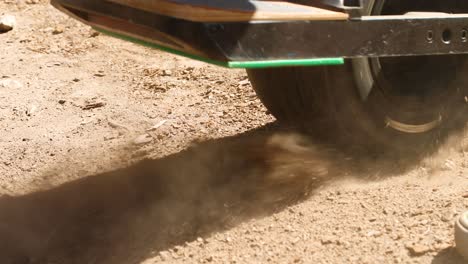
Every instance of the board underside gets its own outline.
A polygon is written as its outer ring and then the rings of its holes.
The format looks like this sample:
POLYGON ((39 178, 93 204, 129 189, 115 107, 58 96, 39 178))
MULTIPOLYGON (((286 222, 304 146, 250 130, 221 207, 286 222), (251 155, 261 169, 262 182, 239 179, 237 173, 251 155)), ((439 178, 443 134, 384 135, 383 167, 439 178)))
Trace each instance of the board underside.
POLYGON ((281 67, 304 66, 315 66, 336 65, 340 65, 344 64, 344 59, 342 58, 297 59, 287 60, 273 60, 251 61, 231 61, 225 62, 207 59, 202 57, 190 54, 150 42, 119 33, 114 32, 101 28, 95 26, 94 29, 104 34, 127 41, 148 47, 158 49, 170 53, 181 56, 211 64, 228 68, 238 68, 251 69, 268 68, 281 67))

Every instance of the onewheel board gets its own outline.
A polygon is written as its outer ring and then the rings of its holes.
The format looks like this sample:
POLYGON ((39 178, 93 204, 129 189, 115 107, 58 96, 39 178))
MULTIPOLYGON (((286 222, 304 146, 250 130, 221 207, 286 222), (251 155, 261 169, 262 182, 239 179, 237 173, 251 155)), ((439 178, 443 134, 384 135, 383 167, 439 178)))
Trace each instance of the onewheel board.
MULTIPOLYGON (((54 6, 71 16, 91 26, 115 36, 188 57, 232 68, 260 68, 298 66, 330 65, 343 64, 343 58, 349 59, 428 56, 455 54, 468 54, 468 32, 466 28, 468 21, 468 13, 445 13, 410 12, 402 15, 389 15, 363 16, 356 10, 342 9, 350 13, 339 12, 320 7, 316 1, 303 1, 299 4, 279 1, 229 0, 51 0, 54 6)), ((322 0, 325 7, 328 2, 336 5, 340 2, 322 0)))
MULTIPOLYGON (((76 0, 52 0, 52 4, 60 10, 103 33, 115 37, 193 59, 229 68, 262 68, 304 66, 339 65, 344 64, 344 60, 340 58, 312 58, 293 56, 287 54, 279 56, 261 56, 261 51, 255 57, 242 58, 230 56, 209 36, 214 24, 206 21, 191 21, 199 19, 212 20, 216 18, 232 21, 254 17, 271 18, 280 19, 297 14, 298 10, 306 10, 302 14, 308 13, 306 17, 297 16, 297 19, 335 19, 339 21, 347 18, 347 14, 317 8, 280 2, 266 2, 262 4, 258 1, 240 1, 241 5, 229 4, 224 1, 204 1, 213 5, 209 8, 205 5, 201 6, 203 1, 199 0, 191 1, 191 7, 182 14, 181 7, 188 7, 187 1, 174 1, 179 9, 175 8, 179 15, 171 12, 169 17, 162 9, 152 9, 142 4, 161 3, 163 7, 171 1, 167 0, 153 1, 128 1, 76 0), (276 4, 288 6, 283 13, 276 4), (248 8, 251 3, 253 8, 248 8)), ((238 22, 247 25, 256 21, 238 22)))

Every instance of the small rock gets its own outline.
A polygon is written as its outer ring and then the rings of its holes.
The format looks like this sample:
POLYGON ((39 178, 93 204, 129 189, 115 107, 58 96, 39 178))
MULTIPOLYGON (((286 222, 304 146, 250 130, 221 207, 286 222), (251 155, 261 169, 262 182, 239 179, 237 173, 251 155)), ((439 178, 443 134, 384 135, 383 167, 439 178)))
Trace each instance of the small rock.
POLYGON ((64 28, 62 26, 58 26, 56 27, 52 30, 52 34, 55 35, 56 35, 60 34, 64 32, 64 28))
POLYGON ((86 104, 82 106, 81 107, 82 110, 89 110, 102 107, 106 105, 106 103, 102 101, 97 101, 95 102, 86 102, 86 104))
POLYGON ((247 78, 246 80, 239 81, 238 84, 240 86, 245 86, 250 84, 250 82, 247 78))
POLYGON ((30 105, 26 111, 26 115, 28 116, 32 116, 37 110, 39 108, 35 105, 31 105, 31 107, 30 105))
POLYGON ((162 76, 171 76, 172 75, 172 71, 170 70, 165 70, 161 73, 163 73, 162 76))
POLYGON ((330 244, 334 242, 334 238, 332 237, 323 237, 321 240, 322 245, 326 245, 330 244))
POLYGON ((445 250, 451 248, 452 246, 451 244, 447 243, 440 243, 442 244, 437 244, 435 247, 436 250, 439 251, 445 250))
POLYGON ((291 244, 295 245, 296 244, 301 241, 301 239, 297 237, 298 238, 293 239, 291 242, 291 244))
POLYGON ((444 164, 445 168, 449 170, 456 170, 456 166, 457 167, 455 162, 449 159, 447 159, 444 164))
POLYGON ((0 33, 5 33, 12 30, 16 25, 16 20, 14 16, 10 15, 3 15, 5 16, 0 16, 0 33))
POLYGON ((118 123, 111 120, 108 120, 108 125, 113 128, 117 129, 121 129, 129 131, 130 129, 127 127, 123 125, 118 123))
POLYGON ((403 235, 399 233, 395 234, 394 234, 390 237, 394 240, 399 240, 403 238, 403 235))
POLYGON ((47 27, 40 30, 44 33, 52 33, 53 30, 54 32, 54 28, 50 27, 47 27))
POLYGON ((448 222, 452 221, 453 217, 454 216, 450 213, 446 213, 441 216, 441 220, 444 222, 448 222))
POLYGON ((147 144, 153 141, 153 138, 148 134, 145 134, 141 135, 134 139, 133 143, 136 145, 142 145, 147 144))
POLYGON ((110 141, 116 138, 117 137, 111 136, 104 136, 104 141, 110 141))
POLYGON ((62 64, 59 62, 49 62, 44 65, 49 68, 56 66, 60 66, 62 64))
POLYGON ((168 120, 162 120, 150 128, 146 130, 148 131, 152 131, 156 130, 165 124, 168 120))
POLYGON ((5 80, 0 80, 0 88, 5 88, 18 89, 23 87, 23 86, 19 81, 11 79, 3 79, 5 80))
POLYGON ((374 230, 372 230, 367 233, 367 237, 378 237, 382 235, 382 232, 374 230))
POLYGON ((410 214, 411 217, 420 216, 418 215, 423 215, 424 213, 424 211, 422 210, 414 210, 416 211, 412 211, 410 214))
POLYGON ((429 252, 430 250, 431 249, 427 246, 419 244, 409 244, 411 245, 407 245, 406 247, 409 251, 411 255, 416 256, 420 256, 425 254, 429 252))
POLYGON ((173 252, 182 252, 183 248, 184 247, 179 246, 175 246, 173 250, 175 251, 173 252))
POLYGON ((91 39, 92 38, 99 36, 101 34, 97 31, 92 31, 90 35, 91 39))
POLYGON ((166 261, 170 259, 170 256, 169 252, 165 251, 161 251, 159 254, 161 258, 161 260, 166 261))
POLYGON ((62 99, 61 99, 57 102, 62 105, 66 103, 66 100, 62 99))

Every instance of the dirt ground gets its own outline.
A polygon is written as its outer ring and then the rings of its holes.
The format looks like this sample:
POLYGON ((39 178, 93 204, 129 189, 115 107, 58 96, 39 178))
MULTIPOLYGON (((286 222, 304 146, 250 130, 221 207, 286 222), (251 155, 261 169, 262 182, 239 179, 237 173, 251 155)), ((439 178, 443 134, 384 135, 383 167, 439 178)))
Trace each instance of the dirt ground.
POLYGON ((0 35, 0 263, 58 263, 276 263, 465 263, 454 250, 453 225, 455 218, 468 207, 468 133, 456 135, 437 153, 422 160, 408 162, 374 159, 363 154, 350 155, 331 145, 304 138, 280 127, 256 98, 244 71, 225 69, 173 56, 101 35, 56 11, 44 1, 0 0, 0 15, 8 14, 16 17, 17 25, 12 31, 0 35))

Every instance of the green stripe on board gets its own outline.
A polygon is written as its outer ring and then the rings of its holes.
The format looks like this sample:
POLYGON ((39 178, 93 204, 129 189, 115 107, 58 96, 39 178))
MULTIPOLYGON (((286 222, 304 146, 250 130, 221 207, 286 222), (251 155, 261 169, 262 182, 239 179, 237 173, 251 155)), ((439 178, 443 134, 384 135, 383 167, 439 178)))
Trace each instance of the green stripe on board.
POLYGON ((344 58, 317 58, 315 59, 302 59, 280 60, 253 61, 236 61, 228 62, 228 67, 233 68, 244 68, 248 69, 263 68, 279 67, 294 66, 312 66, 335 65, 340 65, 344 64, 344 58))

